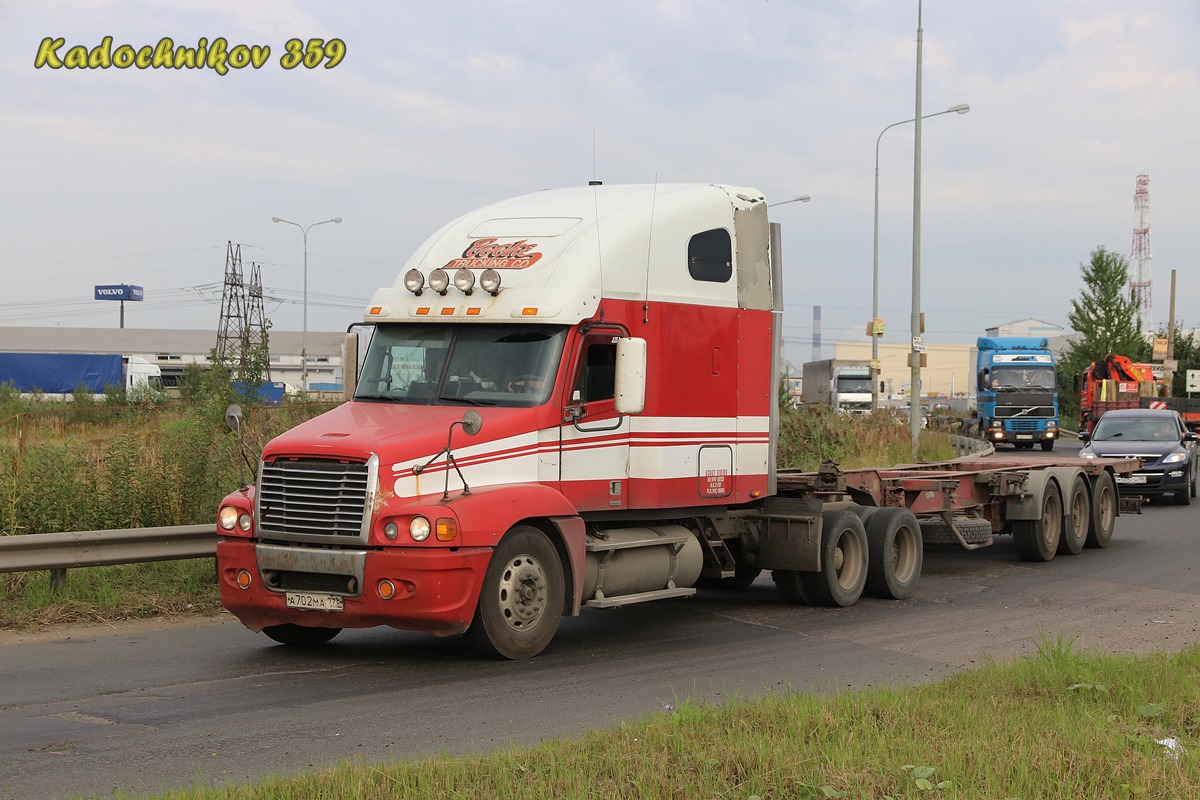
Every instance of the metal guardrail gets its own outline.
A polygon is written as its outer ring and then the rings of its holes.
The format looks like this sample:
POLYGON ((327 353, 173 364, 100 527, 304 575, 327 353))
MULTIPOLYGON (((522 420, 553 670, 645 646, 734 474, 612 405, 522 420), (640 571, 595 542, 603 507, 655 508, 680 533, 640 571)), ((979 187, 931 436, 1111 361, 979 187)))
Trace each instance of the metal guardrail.
POLYGON ((53 589, 65 588, 66 569, 171 560, 215 557, 217 540, 215 525, 211 524, 0 536, 0 573, 49 570, 53 589))

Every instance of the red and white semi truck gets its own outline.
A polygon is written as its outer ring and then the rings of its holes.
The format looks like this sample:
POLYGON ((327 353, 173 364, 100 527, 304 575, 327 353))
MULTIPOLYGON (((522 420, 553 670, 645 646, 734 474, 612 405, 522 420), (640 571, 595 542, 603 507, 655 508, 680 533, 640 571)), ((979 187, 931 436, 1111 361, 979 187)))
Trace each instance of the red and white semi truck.
POLYGON ((271 440, 261 454, 257 481, 225 497, 218 511, 218 564, 222 601, 247 627, 286 644, 320 645, 345 628, 383 625, 441 635, 465 633, 475 650, 499 658, 533 657, 548 646, 564 614, 692 595, 704 581, 744 587, 766 569, 788 602, 848 606, 864 593, 899 599, 912 593, 921 573, 924 540, 984 547, 997 532, 1014 534, 1021 557, 1039 560, 1107 544, 1119 509, 1110 462, 993 463, 985 460, 885 470, 801 474, 776 470, 782 298, 780 235, 758 190, 724 185, 597 185, 527 194, 468 213, 437 231, 412 255, 393 286, 377 290, 364 315, 365 328, 346 337, 347 402, 271 440))

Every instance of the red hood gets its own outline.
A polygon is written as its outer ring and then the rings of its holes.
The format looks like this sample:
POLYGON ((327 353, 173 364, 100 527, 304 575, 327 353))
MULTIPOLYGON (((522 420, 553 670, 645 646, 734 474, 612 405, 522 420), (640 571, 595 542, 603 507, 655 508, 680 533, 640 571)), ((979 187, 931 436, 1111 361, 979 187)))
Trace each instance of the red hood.
MULTIPOLYGON (((299 425, 270 441, 263 451, 264 459, 286 456, 297 457, 309 456, 362 459, 373 453, 378 454, 382 463, 390 463, 434 454, 446 447, 450 423, 460 421, 470 406, 422 406, 361 401, 351 401, 299 425)), ((453 442, 455 449, 469 445, 476 445, 538 430, 539 408, 477 408, 483 419, 482 429, 475 437, 468 436, 460 427, 454 431, 453 442)))

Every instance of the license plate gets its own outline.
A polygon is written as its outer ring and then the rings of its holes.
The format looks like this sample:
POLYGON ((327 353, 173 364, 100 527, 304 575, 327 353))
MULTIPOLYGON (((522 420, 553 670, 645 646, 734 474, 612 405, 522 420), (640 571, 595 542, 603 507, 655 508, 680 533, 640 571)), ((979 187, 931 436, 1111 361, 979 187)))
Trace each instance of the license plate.
POLYGON ((336 595, 306 592, 286 592, 286 605, 290 608, 324 611, 328 612, 337 611, 343 611, 343 597, 336 595))
POLYGON ((1146 477, 1142 475, 1130 475, 1128 476, 1116 476, 1116 482, 1120 484, 1146 484, 1146 477))
POLYGON ((1019 440, 1028 440, 1033 438, 1033 434, 1018 434, 1014 437, 1019 440))

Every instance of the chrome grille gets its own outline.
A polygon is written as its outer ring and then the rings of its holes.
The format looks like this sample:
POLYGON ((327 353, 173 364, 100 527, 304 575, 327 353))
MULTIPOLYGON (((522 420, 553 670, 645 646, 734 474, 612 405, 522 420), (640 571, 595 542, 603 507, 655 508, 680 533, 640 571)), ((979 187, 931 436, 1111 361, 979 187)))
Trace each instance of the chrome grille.
POLYGON ((1053 405, 1035 406, 1004 406, 998 404, 995 411, 995 416, 999 418, 1006 418, 1019 419, 1023 417, 1038 418, 1050 418, 1056 416, 1053 405))
POLYGON ((372 456, 366 463, 321 459, 283 459, 261 463, 256 498, 256 514, 258 537, 288 541, 359 542, 366 540, 377 477, 378 457, 372 456))

